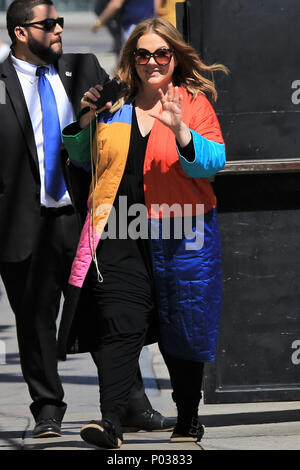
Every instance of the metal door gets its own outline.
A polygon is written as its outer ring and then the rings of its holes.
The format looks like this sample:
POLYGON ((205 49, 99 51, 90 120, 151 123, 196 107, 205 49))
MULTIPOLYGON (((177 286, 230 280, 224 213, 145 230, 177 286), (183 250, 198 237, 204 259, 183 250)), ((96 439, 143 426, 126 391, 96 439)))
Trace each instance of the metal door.
POLYGON ((214 185, 218 200, 219 219, 223 258, 223 307, 216 362, 206 366, 204 393, 206 403, 221 403, 259 401, 300 400, 300 137, 299 113, 300 109, 300 42, 298 37, 300 29, 300 2, 296 0, 188 0, 185 15, 188 26, 185 35, 194 45, 206 63, 222 62, 231 70, 228 77, 216 73, 214 78, 220 93, 216 108, 226 144, 228 163, 215 179, 214 185))

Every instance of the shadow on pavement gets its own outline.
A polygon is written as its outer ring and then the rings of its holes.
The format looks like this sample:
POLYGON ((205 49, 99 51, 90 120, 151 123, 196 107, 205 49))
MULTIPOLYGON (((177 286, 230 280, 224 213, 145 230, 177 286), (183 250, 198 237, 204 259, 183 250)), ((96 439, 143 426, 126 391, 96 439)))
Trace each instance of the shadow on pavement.
MULTIPOLYGON (((5 365, 9 365, 20 364, 20 360, 19 355, 18 353, 6 353, 5 356, 5 365)), ((4 340, 6 339, 4 338, 3 338, 4 340)))
POLYGON ((10 448, 15 449, 19 450, 22 449, 23 438, 24 434, 24 430, 10 431, 4 431, 0 430, 0 443, 1 441, 0 447, 0 451, 2 447, 8 448, 6 447, 12 447, 10 448))
POLYGON ((80 448, 84 448, 88 450, 94 450, 94 448, 90 446, 86 443, 84 441, 80 441, 76 440, 72 441, 66 440, 68 441, 60 441, 57 439, 54 440, 56 441, 52 441, 44 439, 43 442, 39 443, 35 443, 26 444, 26 446, 25 450, 47 450, 53 448, 54 450, 58 448, 61 449, 65 448, 71 450, 72 448, 76 449, 80 448))
POLYGON ((171 389, 171 384, 170 379, 166 378, 158 378, 157 381, 157 386, 159 390, 162 390, 171 389))
POLYGON ((21 374, 17 375, 17 374, 15 375, 11 373, 5 374, 1 373, 0 378, 0 383, 23 383, 24 381, 23 377, 21 374))
MULTIPOLYGON (((60 374, 60 377, 63 384, 93 385, 98 385, 98 378, 95 376, 64 376, 60 374)), ((25 382, 21 374, 5 373, 1 373, 0 378, 0 383, 20 383, 25 382)), ((10 354, 6 356, 6 365, 19 364, 19 359, 18 361, 19 356, 16 354, 10 354)), ((151 378, 144 378, 144 382, 145 388, 156 389, 157 385, 156 380, 151 378)))
MULTIPOLYGON (((219 427, 239 425, 256 424, 280 423, 289 422, 295 422, 300 421, 300 410, 279 410, 277 411, 269 411, 261 412, 255 411, 251 412, 214 415, 205 415, 201 416, 201 421, 205 426, 210 427, 219 427)), ((200 412, 201 415, 201 409, 200 412)))

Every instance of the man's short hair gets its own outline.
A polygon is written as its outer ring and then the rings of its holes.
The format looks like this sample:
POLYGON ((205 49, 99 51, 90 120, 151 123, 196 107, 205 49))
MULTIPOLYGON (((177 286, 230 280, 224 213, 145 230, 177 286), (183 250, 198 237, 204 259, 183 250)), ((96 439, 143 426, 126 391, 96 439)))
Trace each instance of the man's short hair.
POLYGON ((14 0, 9 6, 7 10, 6 21, 7 19, 7 30, 10 37, 13 45, 16 43, 15 31, 15 27, 30 21, 34 16, 32 11, 34 7, 44 4, 51 6, 54 2, 51 0, 14 0))

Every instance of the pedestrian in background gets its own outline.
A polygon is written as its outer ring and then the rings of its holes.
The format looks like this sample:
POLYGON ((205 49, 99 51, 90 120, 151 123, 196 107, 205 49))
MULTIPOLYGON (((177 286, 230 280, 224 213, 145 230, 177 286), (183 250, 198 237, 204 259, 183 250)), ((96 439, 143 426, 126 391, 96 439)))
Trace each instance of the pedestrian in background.
MULTIPOLYGON (((0 136, 1 148, 0 171, 0 272, 10 304, 15 315, 21 366, 32 400, 30 408, 36 422, 32 437, 49 437, 61 435, 61 423, 67 406, 63 399, 64 393, 57 368, 56 320, 59 312, 61 296, 65 292, 82 225, 80 203, 83 198, 86 213, 86 195, 82 197, 69 187, 62 170, 61 158, 66 156, 62 148, 61 129, 74 120, 80 109, 80 102, 83 92, 95 83, 104 84, 109 78, 93 54, 62 54, 62 36, 64 21, 58 14, 51 0, 13 0, 7 11, 7 29, 12 42, 12 53, 0 66, 0 75, 5 84, 6 94, 5 104, 0 104, 0 136)), ((126 423, 131 426, 133 417, 137 430, 157 426, 150 414, 152 408, 145 393, 141 377, 138 373, 132 392, 130 414, 126 423)), ((72 180, 76 174, 82 186, 86 179, 81 170, 78 175, 73 168, 72 180)), ((163 418, 159 413, 159 424, 164 427, 163 418)))
POLYGON ((213 361, 215 354, 221 303, 221 262, 215 196, 209 178, 225 165, 225 147, 217 117, 206 95, 215 100, 217 93, 213 82, 206 75, 226 68, 218 63, 208 67, 200 60, 193 48, 185 43, 176 29, 166 20, 157 18, 144 21, 136 27, 123 47, 117 75, 126 86, 119 100, 95 119, 96 102, 101 92, 98 87, 91 87, 82 97, 82 106, 93 109, 77 122, 64 129, 63 136, 71 159, 86 167, 90 159, 90 135, 94 132, 92 169, 94 176, 89 199, 89 210, 72 269, 63 315, 68 321, 59 340, 62 348, 72 349, 72 344, 88 341, 98 342, 97 362, 99 371, 102 420, 89 423, 82 428, 81 435, 84 440, 102 447, 119 448, 123 441, 121 423, 140 354, 148 329, 158 310, 160 327, 159 344, 169 371, 178 413, 178 420, 170 442, 201 441, 204 430, 198 418, 204 362, 213 361), (138 221, 142 228, 131 236, 130 227, 133 221, 129 211, 137 206, 145 208, 146 218, 138 221), (128 207, 127 232, 119 231, 121 224, 119 207, 124 196, 128 207), (187 219, 193 224, 189 234, 175 232, 175 223, 187 219), (194 245, 187 247, 190 238, 201 238, 194 245), (112 220, 116 230, 108 231, 112 220), (157 229, 152 237, 152 222, 157 229), (169 209, 177 211, 172 218, 169 209))
POLYGON ((173 24, 176 28, 176 3, 183 3, 187 0, 156 0, 157 4, 157 9, 156 11, 158 16, 163 18, 167 20, 173 24))
POLYGON ((118 13, 122 31, 122 36, 121 40, 122 44, 127 40, 131 32, 138 23, 148 18, 151 18, 155 16, 155 0, 109 0, 109 1, 106 7, 99 16, 97 21, 92 27, 92 31, 96 33, 108 20, 118 13))
MULTIPOLYGON (((119 12, 116 12, 111 18, 106 21, 106 25, 113 39, 113 52, 118 56, 120 52, 121 48, 121 27, 119 15, 119 12)), ((110 0, 95 0, 94 5, 94 12, 98 18, 106 7, 110 0)))

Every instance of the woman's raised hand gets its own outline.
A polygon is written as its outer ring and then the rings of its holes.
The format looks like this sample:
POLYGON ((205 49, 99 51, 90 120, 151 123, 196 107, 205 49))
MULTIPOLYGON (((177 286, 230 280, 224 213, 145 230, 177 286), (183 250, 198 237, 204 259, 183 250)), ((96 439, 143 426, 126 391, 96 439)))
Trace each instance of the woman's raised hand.
POLYGON ((191 135, 189 130, 187 126, 183 123, 182 118, 182 113, 183 97, 180 93, 178 87, 174 87, 171 82, 165 95, 161 89, 157 90, 159 91, 162 108, 160 112, 152 112, 148 114, 157 119, 173 131, 179 144, 183 147, 187 145, 191 139, 191 135))
POLYGON ((182 121, 181 111, 183 99, 182 95, 179 95, 178 87, 174 87, 172 84, 168 84, 168 89, 165 95, 161 89, 159 89, 160 98, 162 109, 160 113, 152 112, 150 115, 161 121, 164 124, 171 129, 179 127, 182 121))

